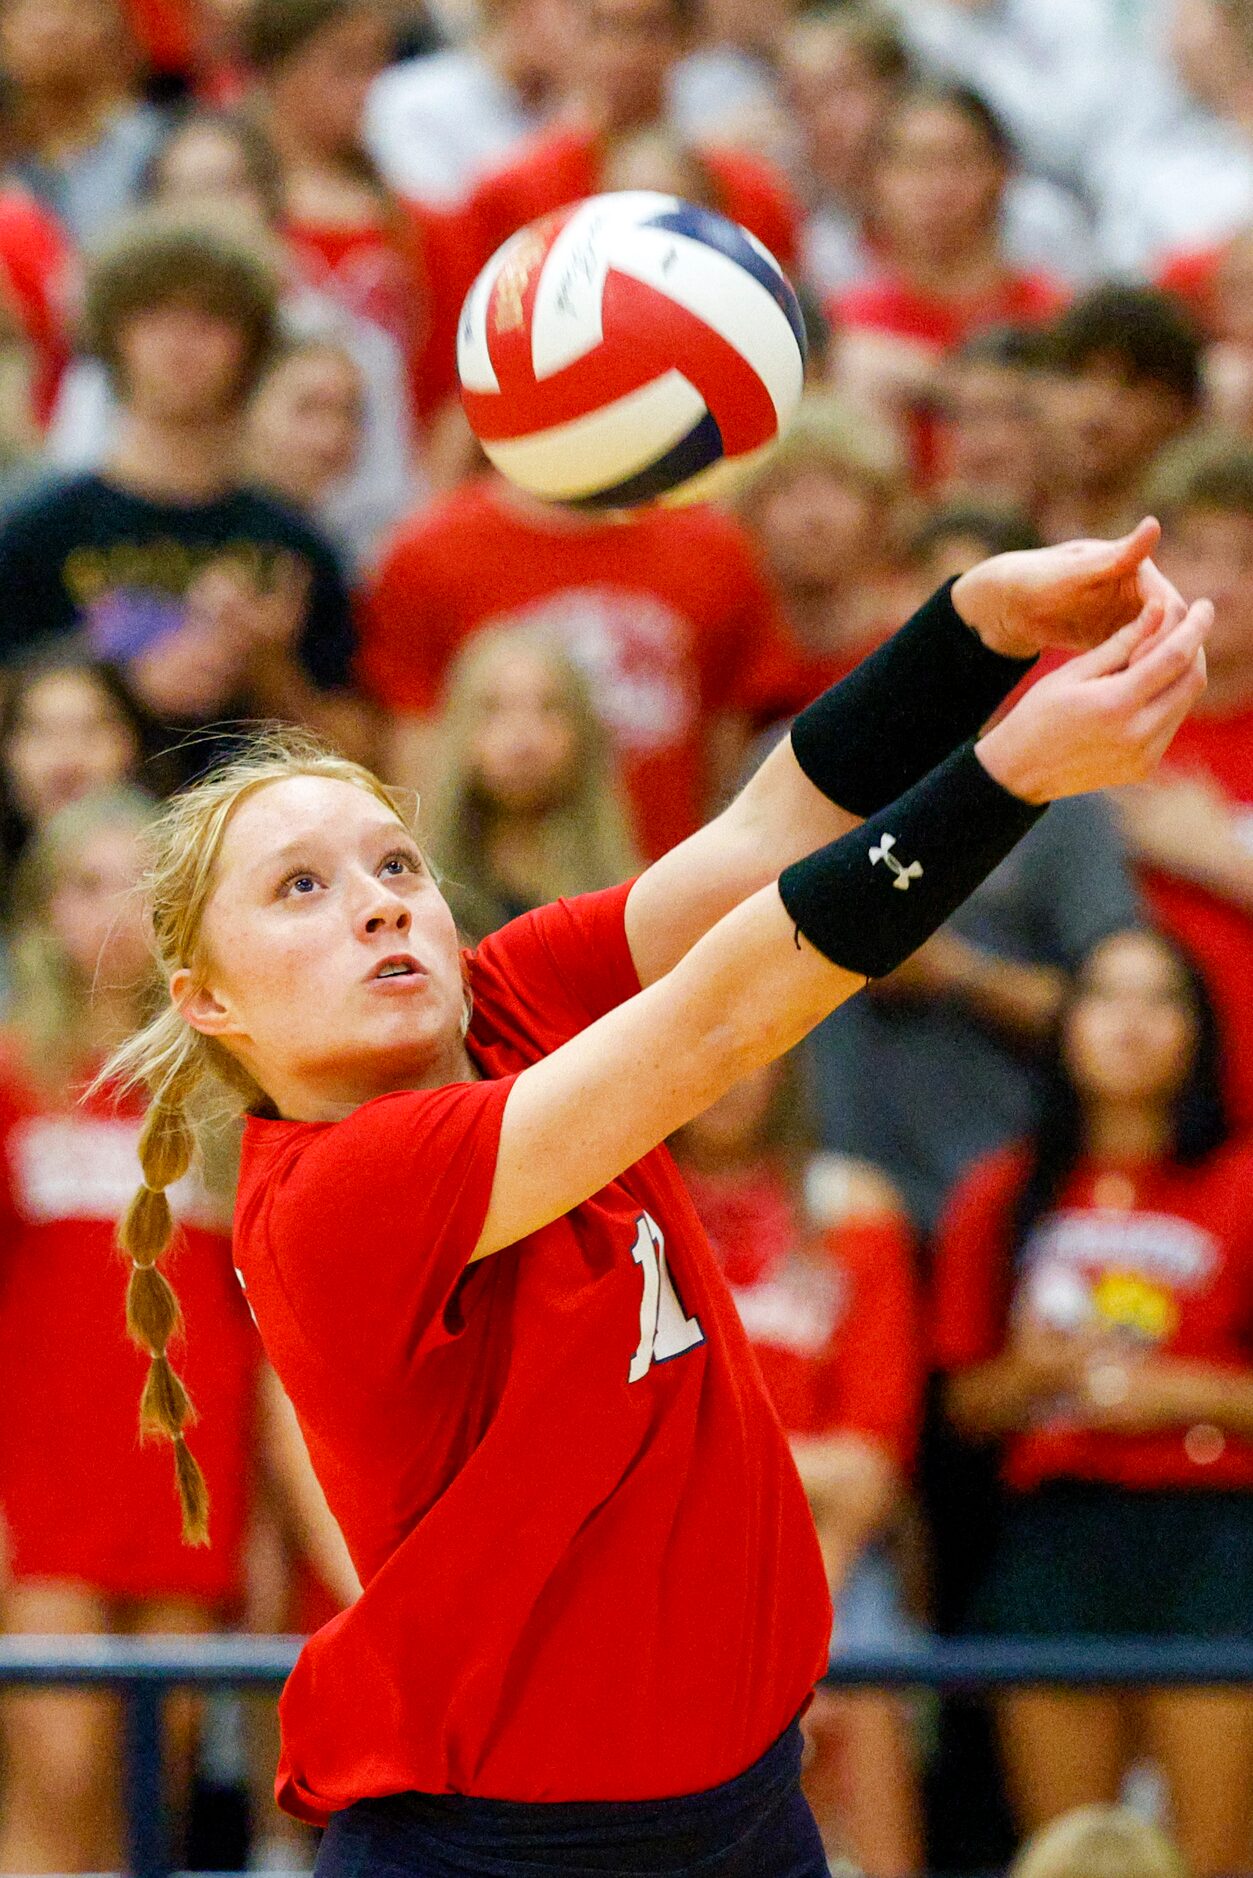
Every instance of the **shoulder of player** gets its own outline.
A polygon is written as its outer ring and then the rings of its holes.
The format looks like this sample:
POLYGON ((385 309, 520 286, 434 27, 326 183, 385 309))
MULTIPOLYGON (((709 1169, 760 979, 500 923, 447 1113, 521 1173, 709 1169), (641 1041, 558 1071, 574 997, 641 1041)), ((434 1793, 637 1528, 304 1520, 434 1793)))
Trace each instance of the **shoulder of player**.
POLYGON ((908 1219, 901 1194, 885 1172, 872 1163, 836 1153, 820 1153, 810 1160, 804 1174, 804 1201, 807 1214, 816 1227, 825 1230, 853 1223, 904 1224, 908 1219))

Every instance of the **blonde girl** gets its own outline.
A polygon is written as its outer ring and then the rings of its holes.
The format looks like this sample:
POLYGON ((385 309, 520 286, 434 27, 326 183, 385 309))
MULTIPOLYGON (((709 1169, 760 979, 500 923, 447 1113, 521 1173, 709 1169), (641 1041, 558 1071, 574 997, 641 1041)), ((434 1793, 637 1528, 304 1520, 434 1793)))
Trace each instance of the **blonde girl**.
POLYGON ((586 677, 551 633, 536 625, 489 630, 470 639, 453 665, 442 719, 439 776, 427 830, 431 852, 444 877, 444 888, 463 931, 478 940, 516 915, 557 898, 606 888, 634 873, 637 863, 614 770, 609 736, 594 707, 586 677))
POLYGON ((831 1616, 825 1571, 801 1484, 729 1295, 663 1140, 752 1068, 777 1056, 941 920, 1052 797, 1146 774, 1202 687, 1208 603, 1186 607, 1147 560, 1159 532, 1149 521, 1120 543, 1076 545, 987 562, 940 595, 852 680, 812 704, 729 809, 633 882, 530 912, 463 956, 453 920, 400 805, 371 774, 302 742, 264 746, 176 801, 166 816, 148 890, 169 1004, 112 1062, 151 1091, 140 1154, 145 1179, 124 1224, 132 1325, 154 1354, 144 1409, 174 1437, 188 1533, 206 1536, 207 1498, 184 1439, 188 1403, 166 1353, 175 1306, 160 1263, 171 1229, 166 1195, 193 1155, 188 1106, 207 1079, 225 1078, 247 1108, 234 1251, 259 1326, 365 1588, 306 1648, 283 1697, 279 1797, 291 1813, 323 1826, 321 1878, 373 1873, 702 1872, 704 1878, 824 1878, 827 1860, 800 1785, 799 1716, 825 1663, 831 1616), (976 746, 967 740, 1045 639, 1093 648, 1040 681, 976 746))

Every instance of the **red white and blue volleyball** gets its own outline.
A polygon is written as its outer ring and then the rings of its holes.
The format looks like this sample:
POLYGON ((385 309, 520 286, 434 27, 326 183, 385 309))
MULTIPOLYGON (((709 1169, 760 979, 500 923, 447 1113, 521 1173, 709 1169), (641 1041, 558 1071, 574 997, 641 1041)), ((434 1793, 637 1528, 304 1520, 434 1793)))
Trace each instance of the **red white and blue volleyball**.
POLYGON ((718 494, 777 440, 799 403, 805 364, 805 329, 796 296, 773 255, 746 230, 711 210, 665 194, 633 191, 596 196, 535 222, 511 237, 485 266, 466 298, 459 323, 458 366, 465 412, 488 458, 506 478, 538 498, 585 508, 627 508, 651 501, 690 501, 718 494))

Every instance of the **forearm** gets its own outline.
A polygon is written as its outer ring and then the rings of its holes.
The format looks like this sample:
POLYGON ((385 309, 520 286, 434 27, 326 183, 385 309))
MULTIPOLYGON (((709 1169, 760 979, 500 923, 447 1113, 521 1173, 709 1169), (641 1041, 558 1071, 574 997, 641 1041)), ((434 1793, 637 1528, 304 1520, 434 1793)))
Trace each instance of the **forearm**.
POLYGON ((1041 1375, 1039 1364, 1024 1361, 1017 1353, 1009 1349, 993 1359, 950 1374, 945 1387, 945 1405, 953 1424, 965 1435, 982 1440, 994 1440, 1021 1431, 1035 1420, 1043 1406, 1061 1393, 1060 1379, 1041 1375))
POLYGON ((1212 1364, 1197 1363, 1186 1365, 1185 1384, 1180 1405, 1180 1421, 1191 1424, 1208 1423, 1224 1433, 1253 1441, 1253 1374, 1212 1364))

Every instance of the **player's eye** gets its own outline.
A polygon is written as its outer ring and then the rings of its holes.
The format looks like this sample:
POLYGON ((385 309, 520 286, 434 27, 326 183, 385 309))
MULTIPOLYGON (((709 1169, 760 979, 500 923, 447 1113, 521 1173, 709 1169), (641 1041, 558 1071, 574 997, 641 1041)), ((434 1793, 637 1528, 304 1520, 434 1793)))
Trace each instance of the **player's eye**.
POLYGON ((380 867, 380 872, 393 878, 406 874, 415 875, 420 872, 420 862, 417 856, 406 851, 397 850, 385 857, 380 867))
POLYGON ((320 883, 316 875, 306 870, 297 869, 286 875, 279 884, 278 891, 279 898, 294 895, 300 897, 309 897, 320 883))

